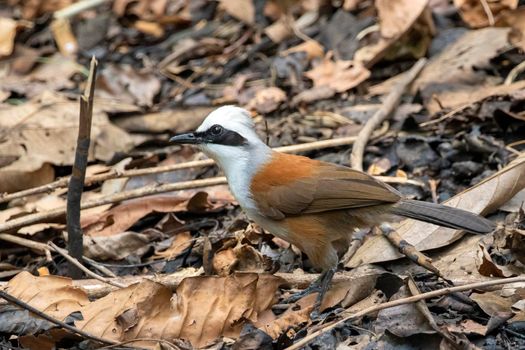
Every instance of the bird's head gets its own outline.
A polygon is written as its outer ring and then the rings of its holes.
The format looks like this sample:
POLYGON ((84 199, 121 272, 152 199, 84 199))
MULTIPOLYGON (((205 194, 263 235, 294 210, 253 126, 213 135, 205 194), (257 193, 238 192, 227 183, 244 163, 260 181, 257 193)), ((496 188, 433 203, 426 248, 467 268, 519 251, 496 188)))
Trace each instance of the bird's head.
POLYGON ((254 123, 248 111, 242 108, 234 106, 223 106, 210 113, 196 131, 177 135, 171 138, 170 142, 178 144, 191 144, 196 145, 206 154, 222 165, 243 158, 249 158, 268 148, 261 140, 256 133, 254 123))

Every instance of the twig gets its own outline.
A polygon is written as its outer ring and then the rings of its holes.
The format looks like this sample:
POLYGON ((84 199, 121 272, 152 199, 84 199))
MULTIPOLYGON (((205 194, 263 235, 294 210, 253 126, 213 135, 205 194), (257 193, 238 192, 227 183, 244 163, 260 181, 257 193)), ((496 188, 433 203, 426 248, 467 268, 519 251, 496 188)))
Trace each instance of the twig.
MULTIPOLYGON (((416 306, 419 312, 424 316, 431 328, 435 330, 439 334, 455 349, 472 349, 472 347, 468 347, 469 343, 457 336, 453 334, 445 327, 440 327, 437 323, 430 311, 424 300, 416 301, 416 306)), ((420 295, 421 293, 415 282, 410 275, 407 282, 408 288, 413 296, 420 295)))
POLYGON ((39 317, 44 319, 73 333, 81 336, 85 338, 90 339, 103 344, 109 345, 118 344, 115 341, 98 337, 68 324, 53 317, 48 315, 32 306, 13 296, 9 294, 3 290, 0 290, 0 297, 11 303, 32 313, 39 317))
POLYGON ((398 104, 405 90, 409 86, 426 64, 426 58, 420 58, 409 71, 405 73, 401 79, 387 96, 379 109, 366 123, 360 131, 354 144, 350 158, 352 168, 360 170, 363 170, 363 158, 365 147, 373 132, 381 123, 389 117, 398 104))
POLYGON ((490 26, 494 26, 495 23, 494 16, 491 9, 486 0, 479 0, 486 15, 490 26))
POLYGON ((432 272, 438 276, 444 278, 439 270, 432 264, 432 260, 424 254, 418 251, 413 245, 409 243, 400 236, 390 225, 386 224, 381 224, 380 228, 382 235, 395 247, 399 250, 399 252, 417 264, 432 272))
MULTIPOLYGON (((94 56, 90 64, 90 70, 84 93, 80 98, 79 128, 74 163, 71 177, 69 182, 67 198, 67 213, 68 251, 71 256, 77 260, 81 260, 83 255, 83 236, 80 221, 81 200, 82 196, 87 165, 90 141, 95 83, 97 67, 97 62, 94 56)), ((69 275, 74 278, 79 278, 82 274, 76 265, 70 263, 68 267, 69 275)))
MULTIPOLYGON (((134 177, 162 173, 192 168, 210 166, 215 164, 214 160, 208 159, 202 160, 192 161, 171 165, 139 169, 127 170, 119 173, 115 172, 90 176, 85 179, 85 185, 89 185, 108 180, 117 178, 134 177)), ((318 141, 274 148, 277 151, 288 153, 297 153, 323 149, 327 148, 343 146, 352 144, 356 140, 356 136, 347 137, 318 141)), ((58 188, 67 187, 69 182, 69 178, 63 178, 54 182, 41 186, 21 191, 8 194, 0 194, 0 203, 11 201, 11 200, 42 193, 50 192, 58 188)), ((379 131, 374 137, 378 137, 386 132, 379 131)))
POLYGON ((521 74, 524 70, 525 72, 525 60, 519 64, 512 69, 507 76, 504 82, 504 85, 508 85, 512 84, 519 74, 521 74))
POLYGON ((345 317, 335 322, 327 324, 322 328, 312 333, 284 350, 297 350, 306 345, 314 339, 338 326, 339 326, 348 321, 354 320, 366 315, 388 308, 411 303, 457 292, 467 291, 473 289, 479 289, 492 286, 506 284, 521 282, 525 282, 525 277, 521 277, 507 278, 481 282, 472 283, 461 286, 444 288, 429 292, 423 293, 418 295, 400 299, 373 306, 360 311, 354 314, 345 317))
POLYGON ((78 260, 71 256, 63 249, 59 247, 52 242, 49 242, 48 245, 53 248, 53 250, 61 255, 72 264, 76 266, 77 268, 81 270, 89 276, 102 282, 118 288, 124 288, 128 286, 126 285, 103 277, 93 272, 80 263, 78 260))
POLYGON ((25 246, 25 247, 39 251, 40 251, 45 254, 50 256, 49 249, 49 247, 45 244, 20 237, 13 235, 4 233, 0 233, 0 240, 1 240, 17 244, 21 246, 25 246))
POLYGON ((56 19, 69 18, 74 16, 79 13, 107 2, 110 0, 82 0, 64 8, 60 10, 54 12, 54 18, 56 19))

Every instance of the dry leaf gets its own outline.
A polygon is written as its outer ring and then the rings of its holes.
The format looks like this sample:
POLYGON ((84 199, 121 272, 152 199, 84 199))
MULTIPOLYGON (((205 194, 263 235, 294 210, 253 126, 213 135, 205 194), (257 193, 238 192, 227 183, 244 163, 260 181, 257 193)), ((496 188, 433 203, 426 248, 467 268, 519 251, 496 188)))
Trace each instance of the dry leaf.
POLYGON ((204 118, 215 108, 209 107, 194 107, 186 109, 176 109, 154 113, 129 115, 122 116, 115 120, 116 125, 130 132, 149 133, 160 133, 164 132, 177 133, 187 132, 193 130, 203 122, 204 118))
POLYGON ((311 70, 304 73, 306 77, 312 79, 315 87, 319 87, 326 86, 340 93, 348 90, 357 86, 364 81, 370 76, 370 71, 360 64, 352 61, 332 60, 332 54, 328 53, 325 57, 322 62, 317 65, 311 70))
POLYGON ((6 287, 6 292, 53 317, 62 320, 72 313, 80 310, 90 302, 85 292, 79 288, 73 286, 71 279, 57 276, 46 276, 36 277, 25 271, 20 273, 9 281, 6 287))
MULTIPOLYGON (((480 214, 491 213, 513 197, 516 193, 525 188, 525 156, 521 156, 504 168, 478 184, 458 194, 443 203, 448 205, 480 214)), ((446 246, 462 237, 464 232, 460 230, 449 229, 410 219, 406 219, 394 226, 401 237, 414 246, 417 250, 422 251, 446 246)), ((371 263, 382 262, 396 259, 403 256, 382 236, 373 236, 365 242, 348 263, 346 267, 355 267, 365 263, 371 263)))
POLYGON ((10 18, 0 17, 0 58, 2 57, 9 56, 13 52, 16 33, 17 27, 17 22, 10 18))
POLYGON ((312 39, 304 42, 288 49, 282 52, 282 55, 286 55, 297 52, 305 52, 309 60, 316 58, 320 58, 324 56, 324 49, 322 45, 317 41, 312 39))
POLYGON ((509 28, 486 28, 478 30, 469 31, 435 57, 429 61, 413 84, 413 91, 419 90, 424 100, 425 105, 431 114, 441 109, 439 105, 435 100, 434 95, 446 91, 448 96, 439 100, 446 104, 453 94, 458 93, 462 90, 475 93, 473 86, 477 89, 486 84, 487 77, 482 68, 488 67, 492 58, 501 50, 508 46, 507 37, 509 28))
POLYGON ((154 258, 165 259, 171 260, 171 259, 175 258, 191 246, 192 241, 192 237, 190 232, 181 232, 176 235, 173 240, 170 246, 166 249, 162 251, 156 251, 154 258))
MULTIPOLYGON (((396 1, 386 0, 378 0, 374 2, 378 12, 380 28, 379 36, 375 38, 374 42, 359 49, 354 56, 354 60, 369 67, 381 59, 389 48, 398 41, 398 39, 408 31, 427 9, 428 0, 400 0, 396 1)), ((429 22, 429 16, 424 16, 424 22, 429 22)), ((433 26, 433 23, 427 23, 427 26, 433 26)))
POLYGON ((496 23, 497 26, 505 27, 509 26, 513 28, 510 33, 508 38, 511 43, 525 52, 525 6, 522 6, 517 9, 512 11, 502 11, 498 17, 496 23))
POLYGON ((93 237, 102 236, 111 236, 117 233, 120 233, 128 229, 140 219, 153 212, 165 212, 163 213, 185 210, 189 196, 185 197, 170 195, 158 195, 128 200, 104 213, 81 218, 81 224, 85 234, 93 237))
MULTIPOLYGON (((76 143, 78 123, 78 102, 66 100, 65 98, 56 96, 42 96, 46 103, 28 102, 18 106, 0 106, 0 128, 10 130, 7 138, 0 146, 0 154, 13 156, 17 160, 0 169, 0 183, 16 174, 22 175, 32 173, 41 169, 46 162, 55 165, 72 165, 76 143)), ((122 130, 110 123, 106 114, 95 107, 91 135, 92 141, 88 157, 90 161, 97 159, 106 161, 112 159, 115 153, 128 151, 133 145, 131 138, 122 130)), ((41 175, 49 174, 49 169, 45 168, 41 175)))
POLYGON ((134 15, 144 20, 157 20, 164 16, 165 14, 168 3, 168 0, 115 0, 113 3, 113 10, 117 15, 121 17, 127 15, 134 15))
POLYGON ((129 65, 124 64, 118 65, 108 64, 101 72, 97 79, 95 92, 98 96, 109 99, 115 99, 120 102, 135 103, 141 106, 152 106, 154 97, 159 93, 161 86, 160 80, 154 74, 147 71, 141 71, 129 65))
POLYGON ((458 10, 463 20, 472 28, 480 28, 494 25, 494 20, 501 11, 517 9, 518 0, 492 0, 488 1, 484 0, 485 4, 479 0, 454 0, 454 5, 458 10))
POLYGON ((234 17, 247 24, 251 25, 255 23, 255 10, 254 5, 252 0, 220 0, 220 5, 230 16, 234 17))
POLYGON ((269 87, 261 90, 257 91, 255 97, 248 103, 247 108, 250 109, 255 109, 259 113, 266 114, 275 111, 287 98, 286 93, 278 87, 269 87))
POLYGON ((120 232, 110 235, 112 236, 92 236, 84 235, 83 239, 84 255, 95 260, 120 260, 126 258, 128 255, 133 254, 137 256, 141 256, 147 252, 150 248, 150 242, 151 240, 147 235, 134 232, 120 232))

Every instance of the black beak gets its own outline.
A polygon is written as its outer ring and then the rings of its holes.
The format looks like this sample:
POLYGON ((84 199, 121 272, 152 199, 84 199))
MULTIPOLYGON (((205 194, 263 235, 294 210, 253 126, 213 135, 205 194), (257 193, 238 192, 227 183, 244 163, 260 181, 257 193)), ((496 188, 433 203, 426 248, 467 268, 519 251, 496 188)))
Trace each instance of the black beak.
POLYGON ((171 138, 170 138, 169 142, 177 144, 198 144, 203 143, 203 141, 202 137, 195 135, 195 133, 184 133, 186 134, 182 134, 176 135, 171 138))

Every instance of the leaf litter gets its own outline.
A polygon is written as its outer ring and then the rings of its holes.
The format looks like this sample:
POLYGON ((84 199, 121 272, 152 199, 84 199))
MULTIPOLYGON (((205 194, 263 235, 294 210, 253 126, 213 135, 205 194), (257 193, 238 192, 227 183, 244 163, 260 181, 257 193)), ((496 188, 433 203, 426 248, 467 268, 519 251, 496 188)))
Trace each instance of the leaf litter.
MULTIPOLYGON (((169 135, 195 129, 216 105, 235 103, 252 111, 260 135, 274 147, 356 135, 417 58, 428 57, 429 61, 400 102, 384 132, 367 144, 363 168, 374 176, 381 176, 409 198, 442 202, 482 214, 499 224, 493 233, 480 237, 405 219, 395 226, 400 237, 428 255, 445 280, 437 278, 406 259, 383 237, 369 233, 340 272, 322 305, 322 318, 310 319, 315 294, 287 304, 286 297, 315 278, 315 270, 297 248, 268 234, 247 220, 225 187, 214 186, 119 201, 82 211, 85 262, 89 269, 128 286, 117 290, 99 280, 67 280, 67 264, 60 255, 41 249, 49 241, 66 246, 65 217, 56 217, 0 234, 0 277, 5 291, 48 314, 94 335, 120 342, 145 339, 121 345, 125 347, 159 348, 283 349, 337 320, 377 304, 449 286, 525 275, 524 167, 524 2, 513 0, 477 1, 268 1, 123 1, 101 2, 71 14, 75 1, 11 0, 0 8, 0 192, 11 193, 44 185, 71 174, 75 150, 79 94, 84 88, 89 57, 96 56, 102 63, 96 84, 88 177, 146 169, 143 175, 87 183, 83 199, 102 199, 141 187, 220 176, 216 167, 197 166, 161 173, 147 170, 203 160, 203 155, 191 148, 168 145, 169 135)), ((524 283, 452 294, 412 304, 385 309, 345 324, 314 339, 306 348, 523 348, 524 283)), ((37 349, 80 346, 82 339, 17 307, 2 303, 0 307, 0 346, 37 349)), ((65 206, 67 190, 61 187, 1 203, 0 223, 65 206)), ((349 165, 349 146, 307 151, 309 157, 349 165)))

